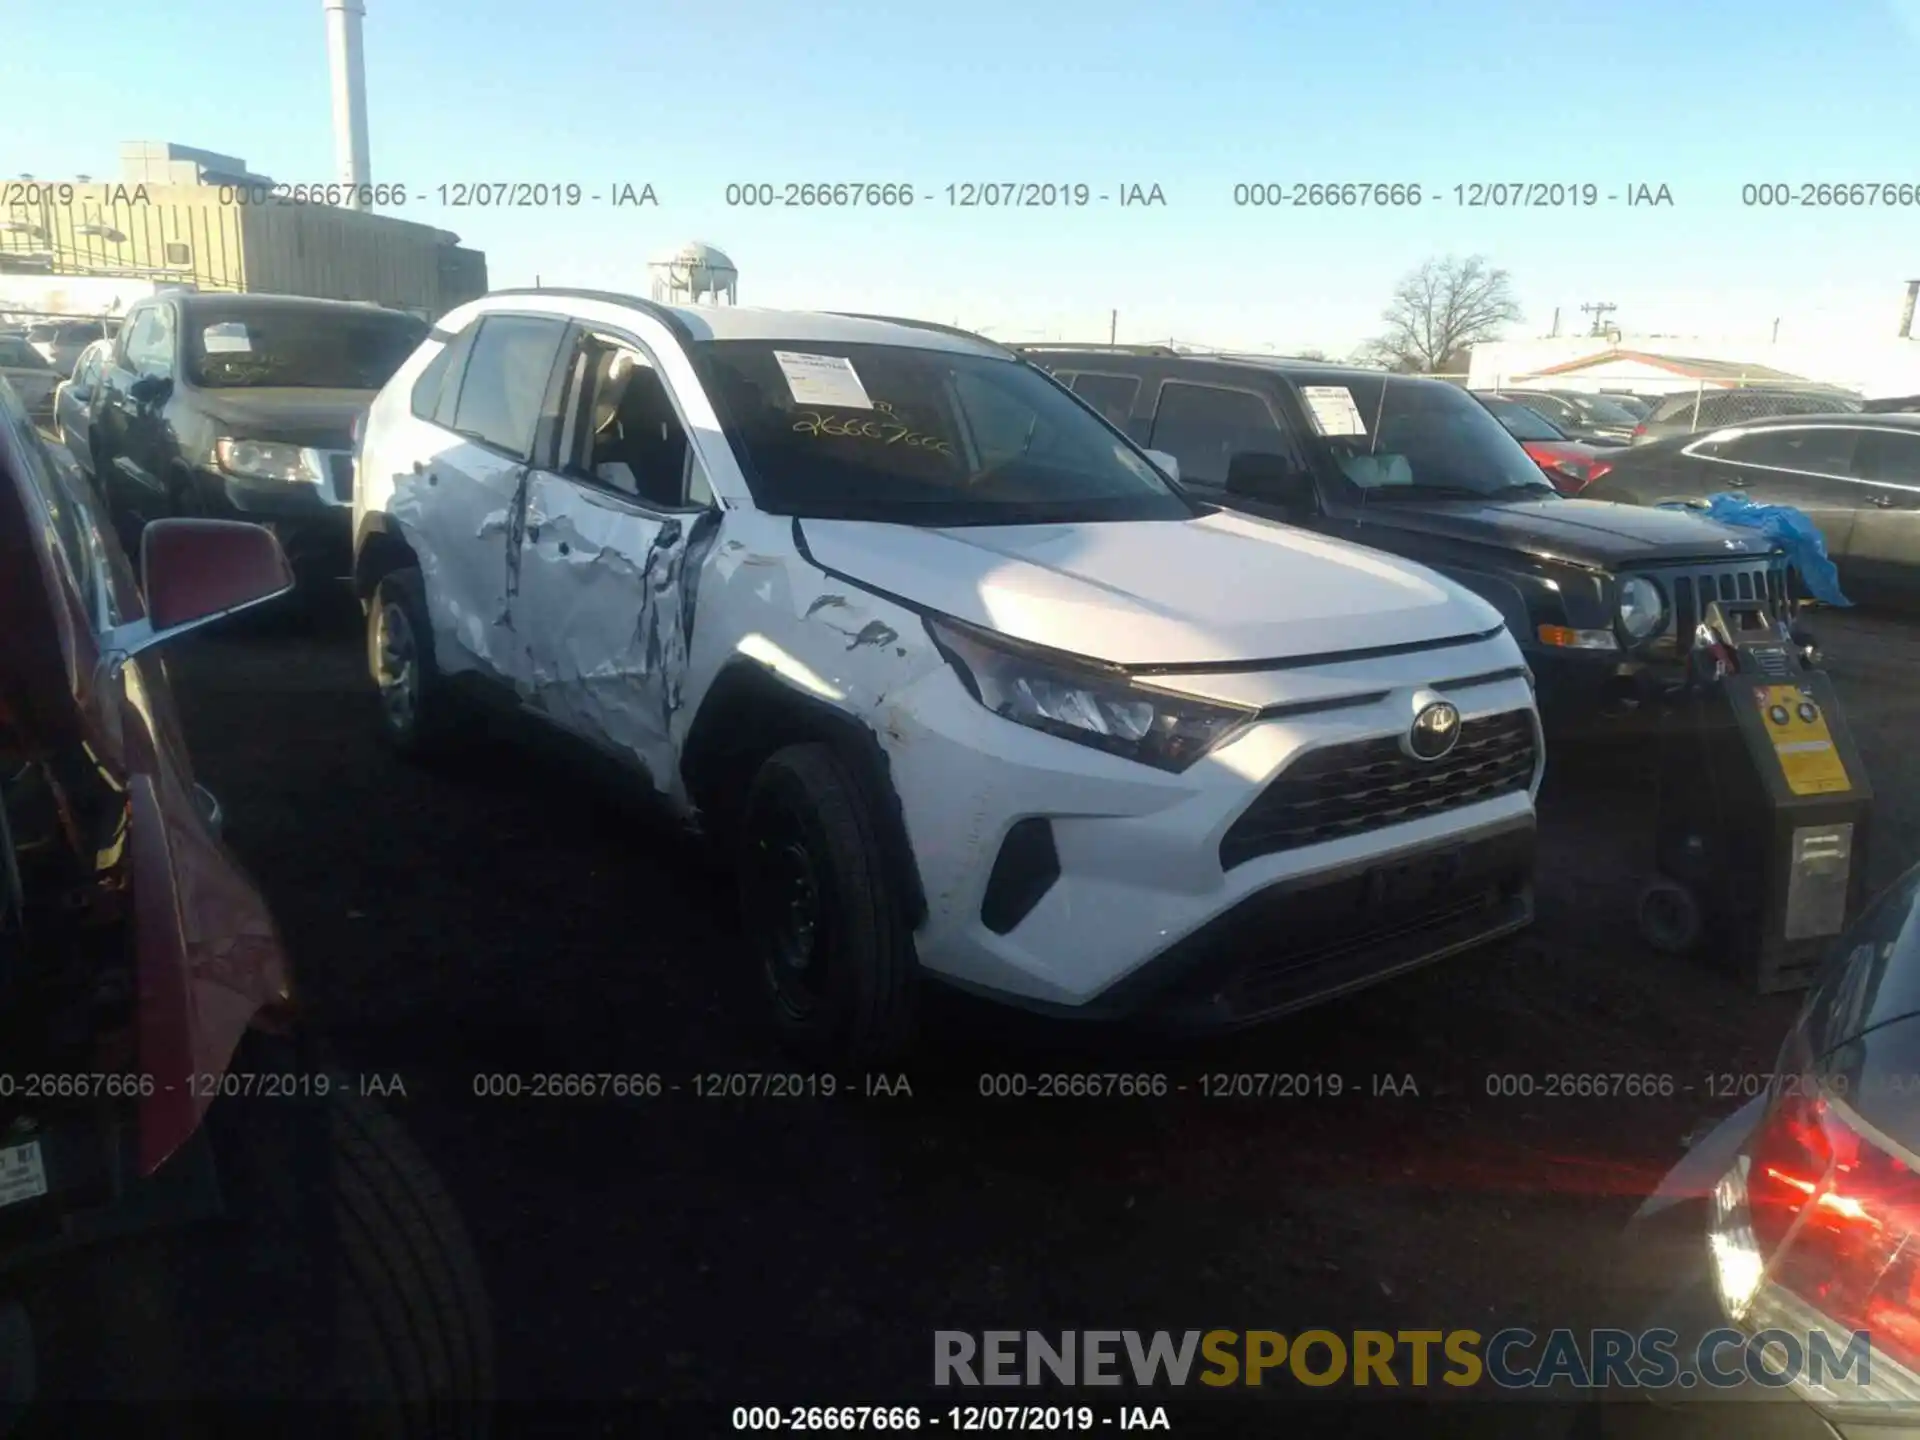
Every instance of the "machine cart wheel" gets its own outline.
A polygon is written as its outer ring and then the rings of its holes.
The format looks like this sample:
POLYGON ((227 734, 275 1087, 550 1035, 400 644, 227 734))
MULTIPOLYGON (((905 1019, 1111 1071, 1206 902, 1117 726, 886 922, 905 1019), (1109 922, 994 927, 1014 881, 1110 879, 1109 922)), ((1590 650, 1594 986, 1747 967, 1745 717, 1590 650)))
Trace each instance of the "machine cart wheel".
POLYGON ((1702 905, 1691 887, 1661 875, 1643 885, 1636 904, 1636 916, 1642 939, 1652 948, 1664 954, 1683 955, 1691 953, 1698 945, 1704 929, 1702 905))

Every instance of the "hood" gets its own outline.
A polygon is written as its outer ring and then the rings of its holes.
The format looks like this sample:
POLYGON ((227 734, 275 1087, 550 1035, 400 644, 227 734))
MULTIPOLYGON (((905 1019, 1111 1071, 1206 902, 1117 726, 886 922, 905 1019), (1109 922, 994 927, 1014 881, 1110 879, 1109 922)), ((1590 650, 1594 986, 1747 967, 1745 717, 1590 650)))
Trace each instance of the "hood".
POLYGON ((234 438, 272 440, 321 448, 351 449, 351 432, 355 419, 367 410, 378 392, 373 390, 284 387, 200 388, 193 393, 197 408, 234 438))
POLYGON ((1511 502, 1396 499, 1367 505, 1359 535, 1378 528, 1494 546, 1605 568, 1670 560, 1724 560, 1739 554, 1766 554, 1775 547, 1758 534, 1692 514, 1649 507, 1572 499, 1511 502))
POLYGON ((1493 630, 1501 618, 1487 603, 1420 566, 1272 522, 1225 512, 1188 520, 925 529, 869 522, 804 520, 798 526, 816 563, 943 614, 1024 641, 1118 664, 1180 664, 1276 659, 1447 640, 1493 630))

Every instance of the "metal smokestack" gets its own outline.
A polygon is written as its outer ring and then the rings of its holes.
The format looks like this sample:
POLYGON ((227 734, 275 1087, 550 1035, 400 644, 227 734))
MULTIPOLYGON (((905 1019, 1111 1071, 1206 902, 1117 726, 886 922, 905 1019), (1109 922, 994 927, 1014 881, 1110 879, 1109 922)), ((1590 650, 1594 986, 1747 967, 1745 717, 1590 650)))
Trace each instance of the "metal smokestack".
POLYGON ((1916 302, 1920 300, 1920 280, 1910 280, 1907 284, 1907 288, 1899 333, 1902 338, 1912 338, 1913 324, 1915 318, 1916 302))
POLYGON ((362 42, 363 0, 322 0, 327 26, 336 162, 341 182, 351 187, 346 201, 347 208, 366 209, 360 189, 370 183, 369 143, 362 42))

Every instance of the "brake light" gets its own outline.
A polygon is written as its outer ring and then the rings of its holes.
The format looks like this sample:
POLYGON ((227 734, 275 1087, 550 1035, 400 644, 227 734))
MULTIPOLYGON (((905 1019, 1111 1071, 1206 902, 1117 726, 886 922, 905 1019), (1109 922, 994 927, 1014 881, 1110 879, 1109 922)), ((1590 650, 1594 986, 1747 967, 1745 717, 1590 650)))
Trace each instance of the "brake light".
POLYGON ((1648 431, 1648 425, 1644 422, 1637 423, 1632 432, 1633 438, 1637 439, 1645 436, 1648 431))
POLYGON ((1612 463, 1604 460, 1596 460, 1589 466, 1586 476, 1586 484, 1592 484, 1610 472, 1614 467, 1612 463))
POLYGON ((1813 1307, 1837 1332, 1870 1331, 1874 1348, 1910 1370, 1920 1371, 1920 1213, 1920 1177, 1908 1162, 1861 1132, 1863 1125, 1830 1099, 1798 1094, 1776 1103, 1741 1163, 1720 1184, 1713 1248, 1724 1300, 1738 1319, 1768 1282, 1813 1307))

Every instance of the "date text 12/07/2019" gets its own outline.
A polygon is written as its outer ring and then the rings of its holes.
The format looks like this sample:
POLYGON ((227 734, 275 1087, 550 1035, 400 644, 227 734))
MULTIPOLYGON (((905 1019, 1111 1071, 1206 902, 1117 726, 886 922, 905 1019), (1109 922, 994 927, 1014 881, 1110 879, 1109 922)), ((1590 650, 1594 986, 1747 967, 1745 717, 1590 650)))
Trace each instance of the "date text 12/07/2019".
POLYGON ((906 182, 834 181, 800 182, 736 182, 725 186, 722 199, 729 208, 791 209, 904 209, 920 206, 973 209, 1167 208, 1168 196, 1163 184, 1135 180, 1124 182, 984 180, 947 183, 930 189, 906 182))
POLYGON ((435 205, 446 208, 570 209, 593 205, 621 208, 658 208, 661 198, 650 182, 622 180, 588 182, 569 180, 538 181, 468 180, 423 186, 384 182, 375 184, 265 182, 217 187, 218 203, 246 207, 314 206, 360 208, 402 208, 411 205, 435 205))
POLYGON ((1435 186, 1416 182, 1314 182, 1250 181, 1234 184, 1231 201, 1238 208, 1283 209, 1406 209, 1432 205, 1450 205, 1458 208, 1545 209, 1582 209, 1606 206, 1668 208, 1676 203, 1670 185, 1660 182, 1486 180, 1435 186))
POLYGON ((923 1411, 920 1406, 857 1405, 801 1406, 744 1405, 732 1407, 731 1424, 735 1432, 788 1433, 827 1433, 854 1430, 891 1432, 932 1430, 962 1433, 1014 1431, 1018 1432, 1171 1431, 1172 1424, 1164 1405, 1114 1405, 953 1405, 943 1410, 923 1411))

